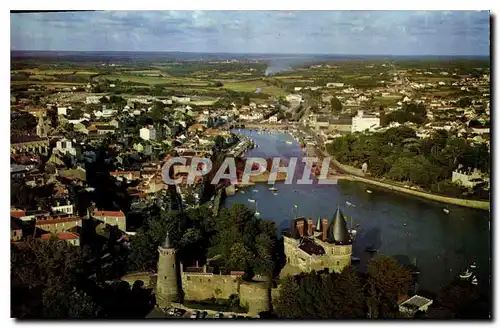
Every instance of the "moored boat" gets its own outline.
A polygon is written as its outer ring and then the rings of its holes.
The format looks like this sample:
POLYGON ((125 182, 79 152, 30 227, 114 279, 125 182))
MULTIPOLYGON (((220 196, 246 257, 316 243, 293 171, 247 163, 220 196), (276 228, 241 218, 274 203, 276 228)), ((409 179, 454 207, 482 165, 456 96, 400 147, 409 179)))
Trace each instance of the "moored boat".
POLYGON ((471 277, 472 275, 472 273, 467 267, 466 271, 463 272, 459 274, 459 277, 462 279, 467 279, 471 277))

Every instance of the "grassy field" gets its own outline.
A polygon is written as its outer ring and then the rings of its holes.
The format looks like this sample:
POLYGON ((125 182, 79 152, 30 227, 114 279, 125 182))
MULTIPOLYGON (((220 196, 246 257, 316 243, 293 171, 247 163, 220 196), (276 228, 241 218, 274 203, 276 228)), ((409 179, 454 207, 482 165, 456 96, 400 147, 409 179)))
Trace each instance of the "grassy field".
POLYGON ((52 70, 44 70, 38 69, 34 69, 12 70, 11 72, 12 74, 21 73, 29 73, 37 76, 41 76, 66 75, 73 75, 76 71, 76 75, 94 75, 99 73, 96 71, 86 71, 70 70, 66 69, 56 70, 58 69, 52 70))
POLYGON ((221 81, 224 85, 223 88, 239 92, 247 92, 251 93, 255 92, 257 88, 261 88, 261 92, 272 96, 284 96, 288 93, 286 91, 278 87, 274 86, 268 86, 265 82, 260 80, 244 81, 236 81, 232 80, 230 81, 221 81))
POLYGON ((201 81, 190 78, 180 78, 168 76, 159 77, 151 76, 144 76, 120 74, 115 74, 111 75, 106 75, 102 77, 111 80, 118 80, 126 82, 132 82, 148 84, 154 85, 155 84, 163 84, 174 83, 186 85, 209 86, 209 82, 205 81, 201 81))

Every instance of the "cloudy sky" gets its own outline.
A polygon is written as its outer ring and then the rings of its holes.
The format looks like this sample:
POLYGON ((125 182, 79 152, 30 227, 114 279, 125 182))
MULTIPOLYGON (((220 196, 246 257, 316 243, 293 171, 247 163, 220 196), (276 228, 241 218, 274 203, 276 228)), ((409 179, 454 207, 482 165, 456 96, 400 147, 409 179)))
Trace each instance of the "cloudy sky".
POLYGON ((366 54, 421 55, 489 55, 490 26, 488 11, 332 11, 111 11, 101 12, 87 12, 11 14, 11 50, 131 51, 174 51, 197 52, 263 53, 366 54))

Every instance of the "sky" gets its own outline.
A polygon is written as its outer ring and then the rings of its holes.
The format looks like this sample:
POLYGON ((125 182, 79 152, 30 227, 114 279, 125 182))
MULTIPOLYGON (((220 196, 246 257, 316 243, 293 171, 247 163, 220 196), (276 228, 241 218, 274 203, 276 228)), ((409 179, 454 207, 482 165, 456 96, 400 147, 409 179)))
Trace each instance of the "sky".
POLYGON ((490 23, 488 11, 98 11, 90 12, 31 13, 11 14, 11 50, 108 51, 170 51, 193 52, 318 54, 369 55, 428 55, 487 56, 490 52, 490 23))

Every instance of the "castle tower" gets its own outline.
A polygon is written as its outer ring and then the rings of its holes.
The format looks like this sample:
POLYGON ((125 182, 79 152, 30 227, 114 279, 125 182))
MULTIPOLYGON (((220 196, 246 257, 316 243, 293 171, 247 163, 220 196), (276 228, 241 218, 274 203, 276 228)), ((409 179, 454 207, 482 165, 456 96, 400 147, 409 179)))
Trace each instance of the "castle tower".
POLYGON ((171 303, 176 301, 178 296, 178 283, 176 255, 177 250, 172 245, 168 233, 163 244, 158 247, 159 252, 158 269, 156 288, 156 301, 159 308, 167 308, 171 303))
POLYGON ((328 267, 336 272, 342 271, 344 267, 351 265, 352 249, 352 238, 348 231, 346 221, 343 214, 338 207, 328 227, 326 233, 326 240, 322 244, 328 257, 328 267))

